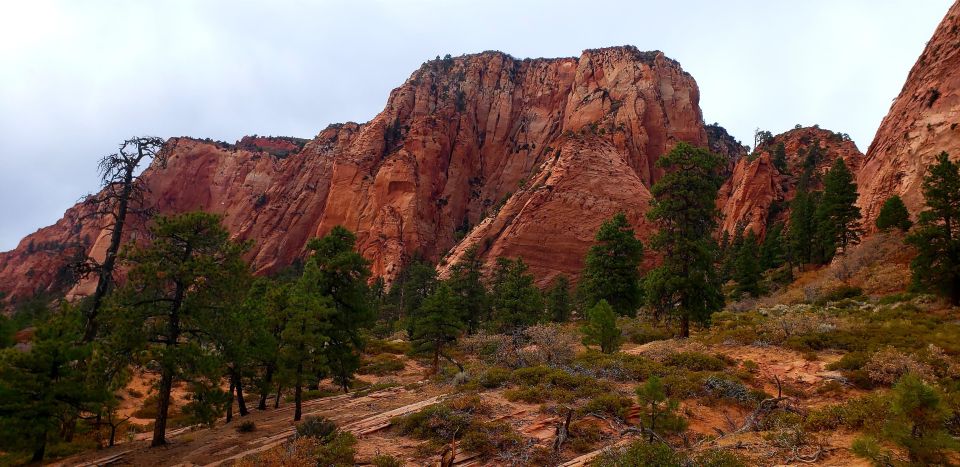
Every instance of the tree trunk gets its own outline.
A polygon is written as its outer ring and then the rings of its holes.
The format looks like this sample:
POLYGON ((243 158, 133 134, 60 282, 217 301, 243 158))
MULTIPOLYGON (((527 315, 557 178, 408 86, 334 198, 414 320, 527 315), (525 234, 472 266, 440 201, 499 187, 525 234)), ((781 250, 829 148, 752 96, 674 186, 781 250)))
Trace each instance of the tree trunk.
POLYGON ((265 371, 264 382, 262 387, 259 401, 258 406, 258 410, 266 410, 266 403, 269 393, 268 395, 269 390, 267 389, 272 382, 273 372, 273 365, 268 365, 265 371))
POLYGON ((155 423, 151 447, 166 445, 165 432, 167 422, 169 405, 173 379, 171 370, 163 368, 158 394, 158 410, 155 423))
POLYGON ((681 316, 681 321, 680 338, 688 338, 690 333, 689 326, 690 328, 689 317, 685 314, 681 316))
POLYGON ((45 453, 47 433, 45 429, 37 436, 36 443, 33 453, 32 457, 31 462, 36 463, 42 463, 45 453))
POLYGON ((279 401, 280 403, 282 385, 279 382, 277 386, 277 391, 275 396, 274 405, 274 409, 277 409, 279 406, 279 401))
POLYGON ((298 363, 296 375, 295 388, 295 408, 294 421, 300 421, 302 413, 302 375, 303 367, 302 363, 298 363))
POLYGON ((440 351, 438 346, 435 350, 433 358, 432 369, 432 373, 434 374, 438 374, 439 370, 439 357, 440 351))
POLYGON ((236 394, 238 406, 238 412, 240 416, 245 416, 249 414, 245 401, 243 394, 242 379, 237 372, 235 385, 236 389, 236 394))
POLYGON ((100 266, 98 273, 98 281, 91 301, 91 305, 87 313, 83 339, 85 343, 92 342, 97 334, 98 326, 97 321, 99 309, 109 290, 109 286, 112 281, 112 274, 121 244, 124 225, 128 209, 128 205, 132 190, 133 171, 136 167, 130 167, 124 175, 124 184, 114 216, 110 242, 106 251, 104 261, 100 266))
POLYGON ((231 423, 233 416, 234 393, 235 385, 234 380, 231 373, 228 394, 229 394, 227 407, 226 408, 226 423, 231 423))
POLYGON ((115 441, 117 426, 111 425, 110 435, 109 440, 109 447, 113 447, 115 445, 115 441))

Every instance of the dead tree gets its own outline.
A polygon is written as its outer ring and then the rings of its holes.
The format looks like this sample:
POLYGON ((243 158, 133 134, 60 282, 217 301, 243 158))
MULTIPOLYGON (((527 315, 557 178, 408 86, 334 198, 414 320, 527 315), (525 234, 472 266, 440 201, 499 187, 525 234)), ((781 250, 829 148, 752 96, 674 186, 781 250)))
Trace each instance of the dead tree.
POLYGON ((163 149, 164 141, 157 137, 133 137, 121 143, 118 152, 103 157, 97 166, 101 177, 101 192, 86 197, 83 204, 93 209, 88 216, 105 221, 104 228, 111 232, 110 241, 101 263, 89 257, 77 266, 78 277, 97 276, 97 285, 88 307, 85 311, 85 325, 83 342, 90 342, 96 337, 98 325, 97 320, 103 301, 111 287, 118 253, 122 242, 124 227, 130 215, 145 218, 153 214, 153 210, 145 205, 145 196, 149 191, 139 172, 142 163, 154 160, 158 167, 166 167, 166 153, 163 149))

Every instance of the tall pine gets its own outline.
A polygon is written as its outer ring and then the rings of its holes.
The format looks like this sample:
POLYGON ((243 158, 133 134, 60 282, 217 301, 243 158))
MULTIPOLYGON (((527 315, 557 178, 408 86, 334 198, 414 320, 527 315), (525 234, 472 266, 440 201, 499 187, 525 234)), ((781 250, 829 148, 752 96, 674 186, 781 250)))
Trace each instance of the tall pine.
POLYGON ((632 317, 636 315, 636 309, 642 304, 643 296, 640 281, 639 265, 643 255, 643 245, 636 237, 624 213, 620 212, 602 224, 595 236, 595 243, 586 254, 585 265, 579 287, 587 309, 601 300, 606 300, 617 312, 632 317))
POLYGON ((918 254, 911 264, 913 279, 915 286, 936 291, 947 297, 953 305, 960 305, 960 165, 951 161, 945 151, 938 156, 936 163, 928 168, 928 172, 923 181, 922 188, 925 199, 926 209, 920 213, 916 227, 907 238, 908 242, 918 249, 918 254))
POLYGON ((514 260, 498 257, 493 276, 492 291, 493 327, 502 332, 525 327, 539 322, 542 318, 544 308, 541 294, 539 290, 534 284, 534 276, 528 272, 528 268, 521 258, 514 260))
POLYGON ((654 185, 651 191, 654 197, 648 216, 660 228, 652 240, 652 246, 662 254, 663 262, 646 280, 645 285, 651 299, 666 312, 677 316, 681 322, 681 337, 688 337, 690 321, 707 323, 711 314, 721 308, 724 302, 716 269, 717 245, 712 235, 716 228, 719 215, 716 205, 717 192, 722 182, 719 172, 724 163, 722 158, 703 149, 681 142, 669 153, 658 160, 656 165, 666 172, 654 185))
POLYGON ((816 209, 815 216, 817 235, 818 254, 816 260, 822 264, 830 261, 838 249, 843 252, 850 246, 859 242, 863 230, 860 225, 861 214, 860 209, 856 206, 857 196, 857 187, 850 172, 842 158, 838 158, 824 177, 824 191, 816 209))

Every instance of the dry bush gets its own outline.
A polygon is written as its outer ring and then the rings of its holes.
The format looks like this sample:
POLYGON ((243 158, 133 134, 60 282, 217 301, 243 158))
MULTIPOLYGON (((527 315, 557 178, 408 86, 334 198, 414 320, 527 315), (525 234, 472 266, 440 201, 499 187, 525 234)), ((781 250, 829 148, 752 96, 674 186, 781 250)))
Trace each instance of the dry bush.
POLYGON ((888 346, 874 353, 864 367, 872 381, 885 385, 892 385, 905 374, 911 373, 926 381, 933 381, 933 370, 927 365, 918 361, 912 357, 892 347, 888 346))
POLYGON ((484 363, 511 368, 518 368, 520 359, 517 353, 514 336, 510 336, 503 334, 488 334, 481 331, 476 334, 464 337, 460 342, 460 347, 464 352, 478 356, 484 363))
POLYGON ((567 365, 572 362, 576 354, 576 350, 580 344, 578 336, 555 324, 543 324, 529 327, 524 332, 529 340, 530 345, 522 348, 519 352, 525 366, 531 366, 544 364, 551 365, 567 365))

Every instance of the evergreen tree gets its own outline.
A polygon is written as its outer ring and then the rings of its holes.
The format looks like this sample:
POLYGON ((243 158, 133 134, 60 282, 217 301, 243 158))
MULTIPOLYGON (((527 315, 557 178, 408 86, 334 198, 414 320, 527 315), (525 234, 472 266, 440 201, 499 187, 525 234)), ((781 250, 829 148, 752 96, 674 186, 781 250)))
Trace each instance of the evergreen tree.
POLYGON ((371 325, 375 317, 370 303, 367 283, 370 273, 367 261, 355 249, 355 235, 341 226, 335 226, 325 237, 309 241, 308 248, 314 252, 305 263, 301 286, 304 292, 315 295, 329 297, 334 313, 323 316, 328 343, 323 350, 334 382, 347 392, 356 372, 360 365, 360 357, 364 344, 361 330, 371 325))
POLYGON ((639 404, 645 409, 641 419, 642 424, 649 437, 648 442, 652 443, 655 439, 657 430, 659 430, 661 425, 667 422, 675 428, 686 428, 682 419, 676 419, 674 413, 679 405, 676 401, 669 399, 664 385, 658 376, 652 375, 644 384, 636 388, 636 392, 639 404))
POLYGON ((918 465, 949 465, 944 450, 958 450, 960 445, 945 428, 946 422, 952 415, 940 392, 934 387, 928 385, 915 375, 907 373, 893 386, 891 408, 892 416, 884 428, 884 435, 898 444, 906 448, 911 461, 918 465))
POLYGON ((425 299, 436 289, 438 282, 436 268, 431 264, 416 254, 409 264, 402 271, 388 293, 388 300, 394 304, 398 310, 398 314, 405 318, 408 336, 412 336, 414 332, 413 325, 415 318, 415 314, 425 299))
POLYGON ((879 230, 888 230, 892 228, 896 228, 905 232, 912 226, 908 211, 901 198, 897 195, 893 195, 885 201, 876 220, 876 225, 879 230))
POLYGON ((83 319, 71 310, 52 318, 38 327, 28 350, 9 348, 0 350, 0 444, 6 452, 21 450, 32 453, 32 462, 39 463, 43 460, 48 440, 55 434, 62 423, 76 423, 77 413, 84 408, 85 404, 107 396, 88 387, 84 382, 83 368, 76 364, 90 357, 91 344, 79 344, 83 334, 83 319))
POLYGON ((541 294, 539 290, 534 284, 534 276, 527 272, 528 268, 521 258, 514 260, 499 257, 494 271, 492 288, 493 324, 496 329, 503 332, 535 324, 541 320, 544 308, 541 294))
POLYGON ((460 319, 460 302, 447 283, 441 283, 435 292, 430 295, 423 303, 416 316, 415 333, 412 340, 416 351, 432 355, 432 371, 435 373, 439 371, 439 357, 451 358, 445 354, 444 349, 455 343, 465 327, 460 319))
POLYGON ((719 216, 716 206, 717 192, 722 182, 719 172, 724 163, 722 158, 707 151, 681 142, 669 153, 658 160, 656 165, 666 172, 651 190, 654 197, 648 217, 657 223, 659 230, 651 242, 663 256, 663 264, 656 269, 657 273, 648 275, 645 285, 651 300, 666 311, 680 317, 681 337, 688 337, 690 320, 707 323, 711 314, 722 307, 723 299, 715 265, 717 246, 712 236, 719 216))
POLYGON ((788 172, 787 157, 784 142, 779 142, 775 147, 773 151, 772 158, 772 162, 774 166, 780 174, 787 174, 788 172))
POLYGON ((561 274, 553 279, 550 286, 545 295, 546 307, 547 314, 552 321, 559 323, 569 321, 572 307, 571 301, 569 280, 565 275, 561 274))
POLYGON ((848 246, 858 243, 863 231, 860 226, 861 215, 860 210, 856 205, 857 197, 857 187, 852 174, 848 169, 842 158, 838 158, 824 178, 824 191, 815 213, 817 236, 817 244, 819 248, 819 262, 824 263, 829 262, 837 250, 845 251, 848 246))
POLYGON ((721 283, 725 283, 734 278, 735 273, 736 261, 744 240, 744 231, 746 226, 745 222, 741 221, 735 225, 734 234, 731 239, 728 233, 724 231, 724 236, 729 239, 725 245, 721 243, 718 250, 719 264, 718 276, 721 283))
POLYGON ((928 168, 928 174, 924 177, 922 188, 927 208, 920 213, 916 227, 907 238, 908 242, 918 249, 918 254, 911 264, 914 286, 935 290, 949 298, 953 305, 960 305, 960 168, 957 163, 952 162, 946 152, 942 152, 937 159, 937 163, 928 168))
POLYGON ((586 254, 585 265, 580 282, 581 294, 585 301, 584 305, 587 309, 603 299, 619 312, 631 317, 636 315, 636 309, 642 304, 643 296, 640 281, 639 265, 643 255, 643 245, 635 236, 634 232, 627 220, 625 214, 620 212, 602 224, 595 236, 595 243, 586 254))
POLYGON ((760 270, 766 270, 779 267, 785 263, 784 234, 783 236, 784 226, 782 222, 775 224, 769 228, 766 236, 765 236, 760 249, 760 270))
POLYGON ((257 303, 261 308, 261 312, 266 339, 261 345, 255 356, 263 370, 257 381, 257 387, 260 392, 257 410, 266 410, 268 396, 276 383, 276 389, 275 408, 279 403, 281 388, 277 377, 282 368, 280 359, 283 346, 282 336, 288 322, 292 315, 292 303, 293 283, 288 279, 279 278, 275 279, 259 279, 260 284, 253 289, 262 289, 262 295, 257 303))
POLYGON ((231 302, 230 295, 241 292, 235 289, 236 277, 247 273, 247 267, 241 257, 247 246, 231 241, 218 216, 198 212, 159 218, 150 229, 151 242, 144 246, 134 246, 124 259, 129 268, 127 283, 119 290, 111 313, 113 335, 135 355, 145 355, 159 372, 157 416, 154 425, 152 447, 166 444, 165 434, 172 389, 177 379, 192 383, 197 390, 208 390, 205 397, 193 397, 191 409, 206 411, 209 405, 218 402, 219 359, 207 340, 218 323, 218 315, 225 312, 221 304, 231 302))
POLYGON ((791 209, 788 230, 791 262, 795 264, 804 264, 812 262, 814 250, 813 246, 817 230, 814 216, 817 206, 818 197, 816 193, 809 192, 809 175, 803 174, 798 184, 795 196, 790 205, 791 209))
POLYGON ((481 321, 486 318, 489 308, 489 298, 486 288, 483 283, 483 266, 475 246, 468 249, 461 260, 452 266, 450 277, 447 282, 451 290, 460 303, 461 314, 460 321, 466 325, 468 332, 472 333, 477 330, 481 321))
POLYGON ((295 411, 293 421, 299 421, 302 416, 303 387, 315 378, 319 379, 325 376, 329 369, 325 351, 329 344, 328 333, 328 317, 336 313, 332 299, 328 296, 317 293, 312 284, 307 281, 301 280, 290 290, 289 303, 283 329, 280 336, 279 367, 282 378, 294 388, 295 411))
POLYGON ((762 277, 759 261, 757 254, 757 238, 751 229, 736 252, 736 256, 734 270, 734 279, 737 284, 734 293, 738 296, 745 294, 749 294, 753 297, 758 297, 761 293, 760 281, 762 277))
POLYGON ((582 328, 584 345, 598 345, 602 353, 608 354, 618 351, 622 341, 620 329, 617 326, 617 315, 605 299, 602 299, 586 312, 586 321, 582 328))

